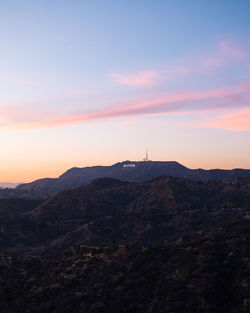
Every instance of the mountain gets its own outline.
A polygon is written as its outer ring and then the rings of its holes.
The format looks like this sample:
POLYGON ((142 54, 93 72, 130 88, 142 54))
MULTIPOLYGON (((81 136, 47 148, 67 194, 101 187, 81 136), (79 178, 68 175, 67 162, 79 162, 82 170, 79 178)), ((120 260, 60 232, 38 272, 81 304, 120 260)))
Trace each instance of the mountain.
POLYGON ((0 182, 0 189, 1 187, 4 188, 14 188, 19 185, 23 183, 19 182, 17 183, 9 182, 0 182))
POLYGON ((105 178, 94 180, 88 185, 60 192, 42 203, 21 199, 1 199, 0 204, 0 214, 2 226, 0 234, 0 305, 2 313, 18 312, 97 313, 125 313, 129 312, 138 313, 183 313, 249 313, 250 306, 250 178, 237 179, 232 183, 225 183, 218 181, 199 182, 181 178, 161 176, 145 182, 126 182, 111 178, 105 178))
POLYGON ((112 312, 125 313, 129 312, 138 313, 184 313, 248 313, 250 308, 249 284, 250 280, 249 248, 250 244, 250 222, 246 220, 218 229, 202 232, 188 238, 179 239, 152 246, 128 245, 94 247, 81 245, 75 245, 65 250, 52 252, 45 255, 12 255, 0 254, 0 295, 1 313, 18 312, 26 312, 39 313, 44 312, 73 313, 108 313, 112 312))
POLYGON ((180 236, 216 227, 221 223, 225 223, 232 218, 242 219, 250 209, 250 179, 239 179, 232 183, 227 183, 212 181, 202 182, 172 177, 162 176, 146 182, 126 182, 111 178, 96 179, 86 186, 78 187, 60 192, 36 207, 20 215, 18 219, 13 219, 12 225, 8 224, 9 228, 1 234, 0 248, 25 248, 30 247, 42 249, 61 249, 77 243, 90 245, 138 243, 143 244, 150 244, 180 236))
POLYGON ((211 180, 231 182, 240 177, 250 177, 250 170, 244 169, 223 170, 217 169, 212 170, 194 169, 190 169, 175 161, 163 162, 156 161, 140 162, 125 161, 111 166, 98 166, 78 168, 74 168, 70 169, 57 178, 46 178, 37 180, 33 182, 19 185, 15 190, 18 196, 25 197, 48 198, 57 192, 62 190, 84 185, 95 179, 103 177, 108 177, 131 182, 140 182, 152 179, 158 176, 163 175, 186 178, 198 181, 207 181, 211 180))

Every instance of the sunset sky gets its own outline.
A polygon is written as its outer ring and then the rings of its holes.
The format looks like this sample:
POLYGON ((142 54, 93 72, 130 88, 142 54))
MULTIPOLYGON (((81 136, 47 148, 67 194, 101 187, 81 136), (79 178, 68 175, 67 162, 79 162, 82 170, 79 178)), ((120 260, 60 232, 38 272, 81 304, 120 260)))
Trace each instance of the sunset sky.
POLYGON ((142 160, 147 146, 149 150, 149 157, 154 160, 177 161, 191 168, 250 168, 250 0, 209 0, 125 0, 78 0, 48 0, 38 1, 10 0, 0 2, 0 143, 0 181, 26 182, 43 177, 56 177, 69 168, 76 166, 108 165, 125 160, 142 160))

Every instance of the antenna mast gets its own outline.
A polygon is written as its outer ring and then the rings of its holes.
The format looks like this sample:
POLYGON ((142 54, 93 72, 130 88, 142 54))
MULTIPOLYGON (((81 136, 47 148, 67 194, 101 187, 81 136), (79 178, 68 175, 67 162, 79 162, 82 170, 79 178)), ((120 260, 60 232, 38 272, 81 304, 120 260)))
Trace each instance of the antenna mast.
POLYGON ((146 148, 146 155, 144 159, 143 160, 144 162, 148 162, 149 161, 148 154, 148 148, 146 148))

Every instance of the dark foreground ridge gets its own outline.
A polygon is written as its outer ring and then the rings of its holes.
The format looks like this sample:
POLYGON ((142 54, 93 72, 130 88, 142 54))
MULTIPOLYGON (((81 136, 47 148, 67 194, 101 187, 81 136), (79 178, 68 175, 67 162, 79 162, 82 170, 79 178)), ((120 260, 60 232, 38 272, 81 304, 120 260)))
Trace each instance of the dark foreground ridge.
MULTIPOLYGON (((23 197, 34 198, 47 198, 59 191, 87 184, 94 179, 104 177, 108 177, 133 182, 140 182, 152 179, 162 175, 185 178, 198 181, 207 181, 211 180, 231 182, 240 177, 250 177, 250 170, 242 169, 224 170, 216 169, 212 170, 194 169, 190 169, 175 161, 165 162, 156 161, 138 162, 125 161, 111 166, 98 166, 78 168, 73 168, 67 171, 58 178, 47 178, 37 180, 31 183, 19 185, 15 190, 14 194, 23 197)), ((4 194, 0 192, 0 196, 4 194)), ((10 190, 9 193, 11 195, 10 190)))
MULTIPOLYGON (((23 248, 30 247, 42 249, 52 249, 68 247, 72 244, 88 244, 92 245, 107 244, 123 244, 132 243, 149 244, 167 240, 171 237, 196 232, 210 228, 234 216, 244 217, 250 205, 250 179, 240 179, 231 184, 219 182, 198 182, 180 178, 161 176, 150 181, 137 183, 131 183, 109 178, 93 180, 89 185, 68 190, 62 191, 40 205, 35 207, 30 204, 30 209, 25 212, 20 211, 18 215, 15 210, 11 216, 8 210, 2 210, 2 225, 4 229, 0 238, 0 245, 1 249, 12 248, 23 248)), ((7 203, 14 199, 4 199, 7 203)), ((24 200, 35 204, 34 200, 24 200)))
POLYGON ((1 222, 0 243, 0 307, 2 313, 48 312, 63 313, 81 312, 92 313, 163 313, 249 313, 250 306, 250 178, 235 180, 232 184, 213 181, 200 182, 179 178, 162 176, 146 182, 126 182, 110 178, 96 179, 86 186, 62 191, 43 203, 31 200, 7 199, 0 201, 0 218, 1 222))

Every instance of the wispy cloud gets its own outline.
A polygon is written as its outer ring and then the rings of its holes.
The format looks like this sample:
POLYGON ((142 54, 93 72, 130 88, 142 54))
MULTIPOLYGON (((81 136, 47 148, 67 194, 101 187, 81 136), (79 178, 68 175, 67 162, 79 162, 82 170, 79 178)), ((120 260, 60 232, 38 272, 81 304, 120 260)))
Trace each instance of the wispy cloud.
MULTIPOLYGON (((218 40, 215 46, 208 51, 194 54, 193 57, 186 60, 178 60, 173 63, 164 65, 153 70, 145 70, 126 75, 118 73, 113 73, 108 75, 116 84, 139 88, 140 87, 147 87, 159 85, 163 82, 170 82, 173 80, 184 79, 188 77, 196 78, 202 76, 206 76, 217 75, 220 69, 225 68, 230 68, 231 65, 247 62, 249 65, 249 55, 244 49, 231 41, 223 40, 218 40)), ((245 68, 249 68, 247 64, 245 68)))
POLYGON ((235 44, 232 43, 225 40, 220 40, 218 43, 217 48, 212 51, 205 56, 201 57, 201 59, 199 63, 198 61, 198 68, 200 62, 201 67, 201 71, 203 68, 207 74, 209 69, 211 71, 221 67, 224 67, 231 63, 242 61, 246 59, 248 57, 247 52, 240 47, 235 44))
POLYGON ((219 43, 220 50, 223 54, 228 56, 228 57, 240 59, 244 59, 247 55, 247 53, 241 48, 240 47, 228 42, 229 41, 223 40, 222 39, 219 43))
MULTIPOLYGON (((51 127, 94 120, 118 118, 133 116, 140 116, 160 114, 178 113, 183 112, 200 112, 213 111, 225 109, 230 109, 234 110, 236 106, 239 109, 246 108, 250 101, 250 85, 238 85, 226 88, 206 90, 199 90, 187 92, 172 93, 163 97, 158 97, 148 101, 134 101, 128 102, 122 105, 112 107, 100 110, 96 110, 91 112, 82 112, 70 114, 64 114, 61 112, 51 114, 51 117, 48 113, 36 115, 31 112, 27 115, 27 113, 19 111, 13 115, 13 112, 5 112, 5 121, 8 120, 8 124, 5 123, 3 126, 22 128, 32 128, 51 127)), ((209 125, 209 127, 216 127, 220 120, 209 125)))
POLYGON ((245 131, 250 130, 250 108, 246 108, 248 109, 240 110, 240 111, 229 114, 224 115, 205 123, 204 125, 209 127, 216 128, 221 128, 230 130, 235 131, 245 131))
POLYGON ((138 72, 130 75, 114 74, 110 74, 109 77, 111 78, 117 83, 121 85, 125 85, 135 87, 145 87, 154 85, 160 78, 160 74, 158 72, 154 71, 144 71, 142 72, 138 72))
MULTIPOLYGON (((94 120, 117 118, 135 116, 173 114, 182 114, 212 111, 219 115, 223 109, 224 115, 201 127, 218 127, 219 124, 228 129, 240 129, 240 123, 244 129, 248 122, 247 118, 240 120, 240 116, 234 115, 241 110, 250 108, 250 89, 249 74, 249 57, 245 51, 237 46, 225 40, 220 40, 217 44, 217 48, 209 52, 195 56, 190 60, 183 60, 179 62, 174 62, 170 65, 165 64, 153 70, 146 70, 127 75, 114 73, 108 75, 115 83, 137 88, 133 93, 137 100, 130 99, 129 92, 126 96, 128 100, 121 100, 120 92, 114 91, 111 95, 100 92, 74 88, 62 95, 48 98, 44 97, 34 100, 17 104, 0 103, 0 127, 37 128, 58 126, 94 120), (200 89, 191 86, 214 86, 220 84, 227 85, 228 79, 228 72, 220 69, 227 66, 230 70, 231 63, 237 70, 237 80, 245 83, 220 88, 200 89), (238 120, 238 126, 228 126, 233 119, 238 120), (166 92, 166 84, 169 90, 180 90, 177 92, 166 92), (216 82, 210 80, 211 73, 216 82), (189 86, 187 92, 184 86, 189 86), (155 88, 144 88, 151 86, 155 88), (92 106, 92 110, 87 109, 92 106)), ((20 81, 20 83, 31 83, 28 81, 20 81)))

